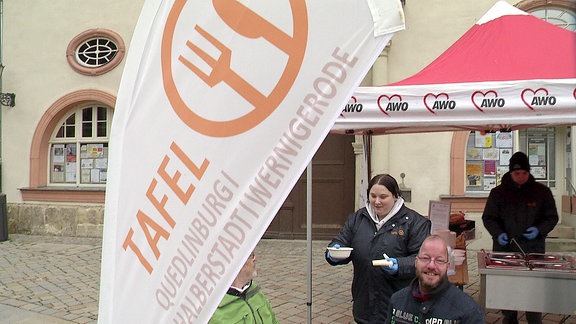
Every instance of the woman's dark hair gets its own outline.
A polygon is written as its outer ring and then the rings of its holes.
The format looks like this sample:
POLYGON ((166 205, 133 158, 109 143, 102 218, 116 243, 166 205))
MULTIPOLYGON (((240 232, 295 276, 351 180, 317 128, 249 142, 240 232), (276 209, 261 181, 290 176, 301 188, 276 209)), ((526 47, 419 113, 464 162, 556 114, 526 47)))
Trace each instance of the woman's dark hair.
POLYGON ((370 191, 373 186, 377 184, 385 186, 392 194, 393 196, 397 198, 401 197, 401 192, 398 184, 394 177, 388 174, 378 174, 372 178, 369 182, 367 192, 367 199, 370 195, 370 191))

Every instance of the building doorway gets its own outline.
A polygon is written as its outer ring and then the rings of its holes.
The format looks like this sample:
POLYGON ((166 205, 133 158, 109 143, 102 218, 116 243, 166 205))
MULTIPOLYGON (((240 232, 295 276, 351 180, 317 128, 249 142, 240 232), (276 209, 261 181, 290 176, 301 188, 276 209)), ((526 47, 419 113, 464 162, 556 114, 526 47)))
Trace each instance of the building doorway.
MULTIPOLYGON (((329 134, 313 158, 312 171, 312 233, 313 239, 330 239, 339 232, 348 214, 354 211, 355 191, 355 159, 353 147, 354 136, 329 134)), ((306 239, 306 209, 307 205, 306 188, 306 180, 307 176, 305 171, 298 180, 295 186, 285 201, 264 235, 264 238, 297 239, 306 239)))

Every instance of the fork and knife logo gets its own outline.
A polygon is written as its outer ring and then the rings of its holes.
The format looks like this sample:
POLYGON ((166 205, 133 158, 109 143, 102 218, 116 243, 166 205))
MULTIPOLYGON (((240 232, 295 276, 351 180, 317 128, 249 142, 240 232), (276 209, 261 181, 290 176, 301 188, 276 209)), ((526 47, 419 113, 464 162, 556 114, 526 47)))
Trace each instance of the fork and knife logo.
POLYGON ((171 105, 181 120, 190 128, 204 135, 215 137, 228 137, 240 134, 254 128, 268 117, 281 104, 293 85, 300 70, 306 50, 308 38, 308 18, 305 0, 288 0, 291 11, 292 28, 289 34, 237 0, 211 0, 215 19, 219 19, 233 33, 241 36, 242 40, 253 42, 250 51, 260 51, 264 40, 268 48, 272 46, 282 55, 286 57, 284 66, 280 68, 281 75, 271 78, 267 62, 259 62, 258 67, 263 72, 256 75, 261 78, 260 83, 273 84, 269 92, 265 94, 232 67, 235 52, 239 47, 224 42, 234 42, 238 37, 217 38, 215 30, 209 31, 210 27, 214 28, 205 17, 193 17, 193 10, 186 10, 187 6, 200 3, 205 6, 205 1, 176 0, 170 9, 163 33, 161 54, 163 86, 171 105), (227 106, 193 105, 191 96, 200 96, 215 99, 230 93, 231 89, 250 108, 240 114, 236 113, 225 116, 225 110, 234 109, 234 105, 227 106), (210 90, 206 93, 187 92, 183 89, 196 88, 191 85, 200 82, 210 90), (193 55, 208 67, 208 72, 190 59, 193 55), (174 35, 186 33, 186 41, 174 35), (207 112, 206 109, 218 109, 217 118, 213 112, 207 112), (194 25, 193 29, 188 29, 191 20, 194 25), (227 91, 222 91, 222 86, 228 87, 227 91))

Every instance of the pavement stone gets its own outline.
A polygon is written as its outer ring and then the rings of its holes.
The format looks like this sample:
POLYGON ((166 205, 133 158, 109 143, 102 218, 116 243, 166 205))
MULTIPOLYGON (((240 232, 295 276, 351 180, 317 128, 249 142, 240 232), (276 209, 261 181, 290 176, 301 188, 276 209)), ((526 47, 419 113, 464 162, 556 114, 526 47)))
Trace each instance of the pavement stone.
MULTIPOLYGON (((97 323, 101 252, 101 238, 60 237, 11 234, 8 241, 0 242, 0 323, 17 324, 44 324, 97 323)), ((300 240, 278 240, 262 239, 256 248, 256 255, 258 275, 256 279, 269 299, 281 323, 307 323, 310 313, 311 323, 352 323, 350 286, 353 268, 349 265, 332 267, 324 261, 323 253, 328 241, 312 241, 312 262, 308 265, 307 252, 307 242, 300 240), (312 269, 312 302, 308 308, 308 269, 312 269)), ((480 284, 475 258, 469 258, 469 281, 463 290, 478 301, 480 284)), ((544 314, 544 324, 560 323, 576 324, 576 316, 565 317, 557 314, 544 314)), ((501 323, 501 317, 498 310, 486 309, 486 323, 501 323)), ((467 255, 475 255, 477 251, 469 250, 467 255)))

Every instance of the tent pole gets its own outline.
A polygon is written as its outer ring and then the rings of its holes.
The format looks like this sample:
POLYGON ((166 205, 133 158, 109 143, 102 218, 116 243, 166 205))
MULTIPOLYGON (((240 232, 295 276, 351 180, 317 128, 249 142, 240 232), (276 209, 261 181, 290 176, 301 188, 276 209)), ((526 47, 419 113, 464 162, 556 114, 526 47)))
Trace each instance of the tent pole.
POLYGON ((310 324, 312 317, 312 161, 310 161, 307 167, 307 180, 306 184, 307 200, 307 241, 308 271, 308 288, 307 311, 307 323, 310 324))

